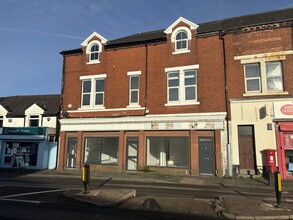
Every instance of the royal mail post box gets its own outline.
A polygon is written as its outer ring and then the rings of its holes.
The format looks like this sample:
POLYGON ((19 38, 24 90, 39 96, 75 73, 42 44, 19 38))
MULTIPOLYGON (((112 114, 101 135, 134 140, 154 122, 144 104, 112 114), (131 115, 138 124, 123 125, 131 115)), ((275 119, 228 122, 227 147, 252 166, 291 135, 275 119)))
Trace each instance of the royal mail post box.
POLYGON ((277 170, 276 167, 276 150, 271 149, 267 149, 263 152, 265 152, 265 171, 267 172, 271 171, 271 173, 273 173, 277 170))

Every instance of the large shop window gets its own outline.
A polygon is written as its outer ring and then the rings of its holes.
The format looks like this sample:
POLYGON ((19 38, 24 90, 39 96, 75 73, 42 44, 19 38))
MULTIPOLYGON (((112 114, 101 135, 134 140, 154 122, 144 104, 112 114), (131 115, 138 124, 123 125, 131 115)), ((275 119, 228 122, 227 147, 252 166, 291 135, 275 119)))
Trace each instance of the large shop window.
POLYGON ((5 143, 4 154, 4 165, 6 166, 17 167, 19 166, 18 162, 22 161, 22 166, 35 166, 37 165, 38 147, 38 143, 30 142, 19 142, 21 143, 15 142, 7 142, 5 143))
POLYGON ((87 137, 89 138, 85 138, 85 158, 84 162, 89 164, 108 165, 114 165, 118 164, 118 152, 119 138, 117 137, 87 137))
POLYGON ((188 167, 188 163, 189 159, 188 155, 188 137, 147 137, 147 166, 171 167, 180 167, 184 168, 188 167))

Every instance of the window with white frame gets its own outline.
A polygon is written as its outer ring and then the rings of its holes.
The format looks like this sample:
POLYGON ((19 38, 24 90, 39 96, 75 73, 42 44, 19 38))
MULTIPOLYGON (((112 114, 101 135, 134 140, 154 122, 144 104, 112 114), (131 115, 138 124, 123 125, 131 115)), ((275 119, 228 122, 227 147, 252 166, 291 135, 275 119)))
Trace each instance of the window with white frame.
POLYGON ((261 61, 261 62, 245 64, 244 68, 245 72, 245 83, 246 93, 266 93, 283 92, 283 83, 282 62, 280 61, 261 61))
POLYGON ((139 102, 139 89, 140 79, 141 71, 132 71, 127 73, 128 77, 129 75, 129 106, 126 107, 140 107, 139 102))
POLYGON ((90 50, 89 61, 92 62, 90 61, 95 61, 99 60, 99 45, 97 44, 93 44, 95 45, 92 45, 90 50))
POLYGON ((176 67, 168 68, 164 69, 167 73, 167 104, 165 105, 181 105, 198 104, 197 99, 197 73, 198 65, 194 65, 190 66, 176 67))
POLYGON ((104 108, 104 86, 105 82, 106 74, 100 74, 102 75, 84 76, 80 77, 82 84, 81 104, 81 108, 104 108))
POLYGON ((90 42, 87 47, 86 52, 88 56, 88 63, 86 64, 93 64, 100 63, 100 54, 102 51, 102 45, 100 41, 95 40, 95 41, 90 42))
POLYGON ((188 37, 186 32, 185 31, 181 31, 177 33, 176 38, 176 44, 175 42, 176 47, 176 51, 179 50, 187 50, 188 48, 188 37))
POLYGON ((174 52, 173 50, 173 54, 187 53, 190 52, 189 47, 189 42, 191 39, 192 34, 190 29, 186 27, 177 27, 172 33, 171 38, 171 42, 175 44, 174 46, 175 50, 174 52))

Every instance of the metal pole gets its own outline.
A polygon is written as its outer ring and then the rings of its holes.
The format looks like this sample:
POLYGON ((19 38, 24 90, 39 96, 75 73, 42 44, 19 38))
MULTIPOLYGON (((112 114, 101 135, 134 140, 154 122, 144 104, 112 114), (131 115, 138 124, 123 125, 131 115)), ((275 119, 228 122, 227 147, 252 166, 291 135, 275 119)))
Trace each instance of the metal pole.
POLYGON ((277 203, 276 207, 279 208, 283 207, 281 205, 282 187, 281 180, 281 175, 279 171, 276 171, 274 174, 275 186, 275 190, 277 203))
POLYGON ((82 170, 82 179, 84 187, 84 194, 90 193, 89 192, 89 188, 90 172, 90 166, 88 164, 84 164, 82 170))

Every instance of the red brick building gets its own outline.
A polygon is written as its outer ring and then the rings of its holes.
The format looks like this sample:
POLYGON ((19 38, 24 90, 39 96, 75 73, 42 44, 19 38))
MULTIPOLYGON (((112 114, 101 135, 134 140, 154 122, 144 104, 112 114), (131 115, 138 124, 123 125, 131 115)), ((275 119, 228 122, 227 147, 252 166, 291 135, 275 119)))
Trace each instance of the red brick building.
MULTIPOLYGON (((92 169, 118 171, 116 172, 154 170, 158 172, 178 173, 192 175, 230 175, 233 167, 237 167, 238 152, 232 149, 239 147, 231 145, 234 133, 233 116, 230 112, 230 100, 234 101, 240 98, 247 98, 243 93, 247 81, 243 74, 242 56, 271 52, 261 47, 267 36, 275 35, 275 32, 285 32, 287 41, 282 44, 282 39, 278 44, 273 46, 276 56, 280 56, 279 51, 292 50, 292 37, 287 37, 292 31, 292 24, 286 23, 293 9, 288 9, 277 12, 272 12, 222 20, 198 25, 181 17, 166 29, 133 35, 110 41, 95 32, 82 43, 82 48, 60 52, 64 58, 63 66, 60 145, 58 169, 80 169, 84 163, 90 164, 92 169), (282 21, 287 24, 281 27, 276 24, 282 21), (247 39, 256 40, 254 44, 247 42, 247 39), (279 49, 286 44, 287 48, 279 49)), ((285 66, 288 72, 291 67, 285 66)), ((288 60, 292 59, 292 54, 288 60)))
POLYGON ((89 163, 92 169, 110 170, 119 172, 123 171, 158 170, 165 172, 191 174, 195 175, 202 174, 223 174, 223 156, 225 152, 222 140, 225 136, 225 107, 222 46, 217 34, 205 34, 201 36, 197 25, 183 18, 178 18, 168 29, 133 35, 112 41, 108 41, 99 34, 94 33, 83 42, 81 49, 61 52, 64 56, 63 77, 62 104, 63 119, 61 121, 61 131, 59 165, 59 169, 73 168, 80 169, 83 163, 89 163))

